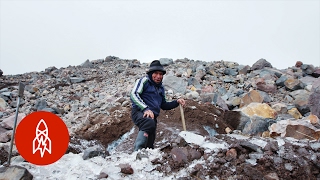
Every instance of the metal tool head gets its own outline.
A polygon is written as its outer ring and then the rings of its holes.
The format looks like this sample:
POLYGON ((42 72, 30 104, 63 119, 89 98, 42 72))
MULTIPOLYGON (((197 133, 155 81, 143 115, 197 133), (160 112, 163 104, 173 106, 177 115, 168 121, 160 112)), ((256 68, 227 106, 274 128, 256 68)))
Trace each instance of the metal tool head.
POLYGON ((24 84, 20 82, 19 83, 19 91, 18 89, 19 93, 18 95, 21 99, 23 97, 24 87, 25 89, 25 84, 24 84))

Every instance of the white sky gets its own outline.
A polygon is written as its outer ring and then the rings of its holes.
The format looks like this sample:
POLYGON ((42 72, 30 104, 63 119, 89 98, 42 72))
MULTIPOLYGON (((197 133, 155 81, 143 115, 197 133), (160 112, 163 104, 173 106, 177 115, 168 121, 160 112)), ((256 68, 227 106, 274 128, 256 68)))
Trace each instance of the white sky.
POLYGON ((143 62, 150 62, 155 59, 164 58, 171 58, 175 60, 179 58, 186 58, 207 61, 232 61, 240 64, 252 66, 258 59, 264 58, 277 68, 282 69, 293 66, 299 60, 306 64, 320 65, 320 0, 287 0, 283 1, 279 0, 221 1, 216 0, 208 1, 92 1, 87 0, 71 1, 38 0, 34 1, 0 0, 0 69, 6 74, 19 74, 34 71, 41 71, 50 66, 63 67, 79 65, 86 60, 103 59, 107 56, 111 55, 126 59, 137 59, 143 62))

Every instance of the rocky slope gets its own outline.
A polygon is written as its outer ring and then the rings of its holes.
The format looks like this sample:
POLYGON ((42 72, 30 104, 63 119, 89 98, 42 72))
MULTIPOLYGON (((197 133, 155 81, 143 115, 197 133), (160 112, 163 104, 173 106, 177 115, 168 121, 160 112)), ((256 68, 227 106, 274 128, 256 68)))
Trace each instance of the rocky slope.
MULTIPOLYGON (((187 104, 184 110, 187 128, 187 132, 204 137, 203 143, 191 142, 186 142, 187 137, 183 137, 180 133, 182 129, 179 108, 169 111, 163 111, 159 119, 155 149, 159 150, 155 159, 153 155, 147 156, 153 169, 149 171, 138 170, 129 163, 122 169, 133 168, 133 173, 125 178, 136 178, 143 173, 150 174, 157 172, 168 178, 175 176, 175 179, 285 179, 320 179, 320 145, 319 141, 320 135, 320 68, 298 62, 293 66, 283 70, 279 70, 273 67, 268 61, 261 59, 251 66, 223 61, 212 62, 194 61, 187 58, 174 60, 166 58, 159 59, 168 72, 165 77, 163 82, 168 100, 180 97, 187 99, 187 104), (208 147, 208 143, 219 145, 212 148, 208 147)), ((50 67, 41 72, 32 72, 19 75, 7 76, 0 76, 0 133, 1 165, 6 161, 17 101, 19 81, 26 85, 23 98, 19 110, 19 121, 31 112, 43 110, 55 113, 63 119, 69 129, 71 139, 67 154, 87 153, 88 147, 103 147, 91 149, 94 154, 100 154, 105 161, 109 161, 113 155, 119 152, 134 156, 139 159, 139 153, 132 152, 134 139, 137 131, 130 118, 130 104, 129 93, 136 79, 145 75, 148 64, 141 63, 137 60, 125 60, 113 56, 109 56, 104 59, 87 61, 80 65, 61 68, 50 67), (120 138, 121 142, 115 142, 120 138)), ((118 177, 113 174, 125 174, 121 168, 121 172, 106 172, 102 171, 93 178, 103 177, 103 174, 118 177)), ((29 169, 37 177, 36 171, 29 169)), ((13 155, 19 155, 15 149, 13 155)))

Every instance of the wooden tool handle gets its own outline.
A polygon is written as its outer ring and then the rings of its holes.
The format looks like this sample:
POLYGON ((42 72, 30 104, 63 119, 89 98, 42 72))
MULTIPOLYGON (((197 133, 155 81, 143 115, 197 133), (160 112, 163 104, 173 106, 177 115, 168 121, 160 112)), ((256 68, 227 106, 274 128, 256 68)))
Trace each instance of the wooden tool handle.
POLYGON ((180 105, 181 118, 182 120, 183 130, 186 131, 186 127, 185 122, 184 114, 182 105, 180 103, 179 107, 180 105))

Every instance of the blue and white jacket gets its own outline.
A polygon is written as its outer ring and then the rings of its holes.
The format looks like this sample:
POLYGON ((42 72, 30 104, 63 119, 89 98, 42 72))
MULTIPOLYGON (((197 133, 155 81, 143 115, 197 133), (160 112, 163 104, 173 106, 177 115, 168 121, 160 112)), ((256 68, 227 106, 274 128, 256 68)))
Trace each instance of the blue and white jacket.
POLYGON ((158 116, 160 112, 160 108, 164 110, 169 110, 175 108, 180 104, 175 100, 171 102, 167 102, 165 96, 165 91, 163 86, 162 83, 158 84, 157 84, 153 81, 147 76, 142 78, 141 78, 136 81, 134 87, 131 92, 130 96, 132 104, 132 108, 139 108, 141 111, 152 110, 156 118, 158 116))

